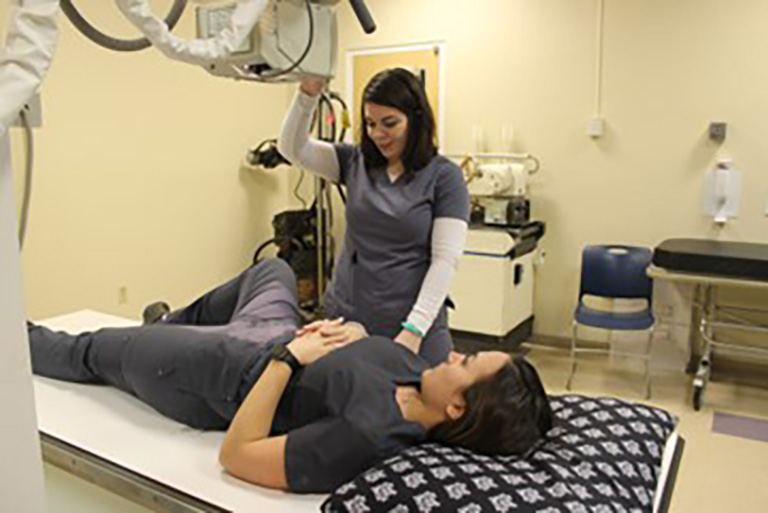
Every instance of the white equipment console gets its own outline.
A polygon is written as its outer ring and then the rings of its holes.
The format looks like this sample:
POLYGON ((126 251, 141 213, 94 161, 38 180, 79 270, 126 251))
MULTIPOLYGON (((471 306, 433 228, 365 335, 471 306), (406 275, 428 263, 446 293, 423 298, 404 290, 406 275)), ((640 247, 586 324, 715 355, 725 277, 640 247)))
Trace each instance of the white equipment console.
POLYGON ((491 342, 506 348, 516 346, 531 335, 533 326, 534 260, 539 239, 544 235, 545 225, 541 222, 532 222, 520 228, 505 228, 485 226, 470 226, 464 253, 461 258, 458 271, 453 281, 450 296, 455 308, 449 315, 450 328, 457 342, 491 342))

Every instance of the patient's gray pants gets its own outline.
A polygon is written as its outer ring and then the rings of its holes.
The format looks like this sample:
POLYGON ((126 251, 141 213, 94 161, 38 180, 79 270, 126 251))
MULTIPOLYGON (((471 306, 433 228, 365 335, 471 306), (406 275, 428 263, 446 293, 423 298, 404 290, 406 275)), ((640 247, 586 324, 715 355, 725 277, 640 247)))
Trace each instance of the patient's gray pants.
POLYGON ((108 384, 134 395, 166 416, 199 429, 225 429, 247 392, 241 389, 244 376, 257 362, 266 358, 272 345, 290 340, 299 323, 295 277, 285 262, 276 259, 261 262, 236 278, 206 294, 187 307, 172 313, 165 322, 132 328, 108 328, 72 335, 29 324, 29 335, 33 370, 36 374, 66 381, 108 384))

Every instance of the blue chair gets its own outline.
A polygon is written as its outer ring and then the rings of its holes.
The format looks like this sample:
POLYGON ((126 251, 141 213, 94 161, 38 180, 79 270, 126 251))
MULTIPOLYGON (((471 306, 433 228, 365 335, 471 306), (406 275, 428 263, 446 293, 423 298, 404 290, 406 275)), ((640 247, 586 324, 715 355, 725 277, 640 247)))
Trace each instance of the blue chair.
POLYGON ((647 274, 647 269, 652 259, 652 252, 649 248, 618 245, 593 245, 583 248, 582 260, 579 299, 574 316, 571 349, 571 369, 566 388, 570 390, 577 363, 576 359, 577 353, 610 353, 643 359, 645 363, 646 397, 650 398, 651 391, 650 374, 650 353, 653 336, 654 319, 652 311, 652 280, 647 274), (610 334, 612 330, 631 331, 648 331, 648 338, 645 353, 634 353, 615 351, 610 351, 610 334), (646 304, 644 309, 628 312, 618 312, 599 310, 588 306, 583 302, 586 295, 615 299, 644 299, 646 304), (597 348, 578 348, 578 329, 579 325, 609 330, 609 347, 605 349, 597 348))

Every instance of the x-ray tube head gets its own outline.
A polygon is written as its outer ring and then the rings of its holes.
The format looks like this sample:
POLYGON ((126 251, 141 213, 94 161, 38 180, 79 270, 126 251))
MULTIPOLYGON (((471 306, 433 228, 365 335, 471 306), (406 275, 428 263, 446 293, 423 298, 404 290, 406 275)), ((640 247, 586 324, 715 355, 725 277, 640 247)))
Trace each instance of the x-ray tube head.
MULTIPOLYGON (((241 46, 228 58, 208 63, 205 68, 214 75, 257 81, 296 81, 303 75, 314 75, 330 78, 334 76, 336 68, 336 57, 338 50, 335 5, 339 0, 270 0, 258 23, 241 46)), ((230 27, 230 20, 236 4, 230 2, 197 7, 197 21, 198 37, 202 39, 216 37, 221 31, 230 27)))

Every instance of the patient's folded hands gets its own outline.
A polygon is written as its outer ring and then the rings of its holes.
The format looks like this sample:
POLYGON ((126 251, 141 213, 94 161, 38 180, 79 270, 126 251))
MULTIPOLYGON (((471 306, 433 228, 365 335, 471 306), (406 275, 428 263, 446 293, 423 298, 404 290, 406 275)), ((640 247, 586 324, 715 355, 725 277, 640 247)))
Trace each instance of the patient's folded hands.
POLYGON ((333 351, 355 341, 348 338, 345 332, 333 329, 341 327, 341 320, 330 321, 327 327, 330 331, 326 334, 323 333, 323 329, 317 329, 312 331, 306 330, 301 335, 297 335, 287 346, 288 349, 302 366, 307 366, 333 351))
POLYGON ((309 332, 316 332, 323 336, 336 341, 351 342, 359 340, 369 335, 362 324, 355 322, 344 322, 344 318, 339 318, 331 320, 327 319, 316 321, 303 327, 297 331, 297 336, 301 336, 309 332))
POLYGON ((332 322, 343 322, 343 318, 339 318, 335 320, 325 319, 318 320, 297 329, 296 334, 297 336, 301 336, 308 332, 313 332, 317 331, 324 326, 332 322))

